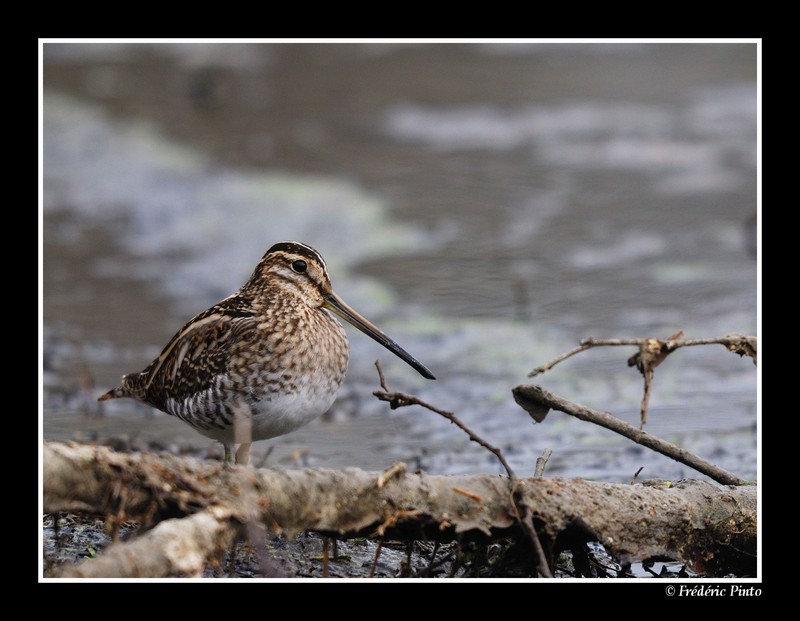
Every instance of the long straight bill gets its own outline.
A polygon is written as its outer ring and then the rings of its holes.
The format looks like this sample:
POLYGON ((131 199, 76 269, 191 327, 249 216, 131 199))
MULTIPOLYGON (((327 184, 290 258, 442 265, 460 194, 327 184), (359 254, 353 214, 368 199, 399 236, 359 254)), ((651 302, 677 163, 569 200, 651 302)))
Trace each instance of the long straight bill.
POLYGON ((434 374, 401 347, 397 343, 362 316, 355 311, 333 292, 327 296, 324 306, 379 343, 404 361, 416 370, 424 377, 431 380, 435 379, 434 374))

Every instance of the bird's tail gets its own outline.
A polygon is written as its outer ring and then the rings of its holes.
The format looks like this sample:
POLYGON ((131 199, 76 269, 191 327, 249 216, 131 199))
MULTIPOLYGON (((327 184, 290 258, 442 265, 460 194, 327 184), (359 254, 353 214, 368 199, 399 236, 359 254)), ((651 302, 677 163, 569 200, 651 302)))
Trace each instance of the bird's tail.
POLYGON ((142 400, 144 400, 146 384, 148 378, 146 372, 128 374, 123 376, 121 385, 101 395, 97 400, 100 402, 110 399, 127 397, 142 400))
POLYGON ((129 392, 123 387, 121 386, 113 389, 103 394, 98 398, 98 403, 109 399, 120 398, 129 396, 129 392))

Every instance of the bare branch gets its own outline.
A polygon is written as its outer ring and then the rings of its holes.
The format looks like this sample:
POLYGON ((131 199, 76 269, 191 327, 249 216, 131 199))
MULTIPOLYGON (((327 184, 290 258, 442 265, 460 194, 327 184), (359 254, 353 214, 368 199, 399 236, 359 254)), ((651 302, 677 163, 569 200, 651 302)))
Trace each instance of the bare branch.
POLYGON ((504 467, 509 477, 513 479, 514 474, 504 457, 501 450, 485 441, 461 421, 454 413, 442 410, 424 401, 413 395, 388 391, 379 363, 377 360, 375 364, 378 370, 382 391, 374 391, 373 395, 380 400, 389 402, 391 409, 413 405, 419 405, 444 417, 464 431, 469 436, 470 440, 477 443, 493 453, 504 467))
MULTIPOLYGON (((423 401, 415 396, 389 391, 378 360, 375 364, 377 369, 382 390, 372 393, 380 400, 388 401, 392 409, 414 404, 419 405, 439 414, 449 420, 467 433, 470 439, 482 446, 494 454, 504 467, 513 486, 516 481, 513 471, 505 459, 500 449, 491 445, 480 437, 456 417, 454 413, 442 410, 423 401)), ((529 507, 522 502, 523 510, 522 515, 517 508, 516 513, 518 520, 524 531, 529 537, 538 556, 537 561, 540 573, 544 576, 552 577, 549 567, 531 517, 529 507)), ((479 496, 458 488, 452 488, 457 492, 479 501, 479 496)), ((515 498, 515 507, 519 506, 515 498)))
POLYGON ((558 364, 563 361, 574 355, 592 347, 592 344, 581 344, 580 346, 569 351, 549 362, 536 368, 529 372, 528 377, 533 377, 543 373, 551 369, 558 364))
MULTIPOLYGON (((685 334, 681 330, 665 340, 654 338, 616 339, 596 339, 592 337, 582 340, 580 346, 563 354, 552 361, 533 369, 527 376, 533 377, 553 368, 555 365, 576 354, 591 348, 601 346, 636 346, 640 350, 628 359, 628 366, 636 366, 644 378, 644 390, 640 408, 640 430, 646 425, 648 408, 655 368, 663 362, 669 354, 681 347, 714 344, 720 344, 730 351, 741 356, 747 355, 753 358, 754 365, 757 361, 757 337, 736 334, 710 339, 699 339, 681 340, 685 334)), ((536 422, 542 422, 547 415, 548 409, 531 405, 529 412, 536 422)))
POLYGON ((640 425, 639 429, 642 430, 647 420, 647 415, 652 382, 654 375, 654 369, 648 366, 643 373, 644 379, 644 390, 640 408, 640 425))
POLYGON ((379 360, 376 360, 375 363, 379 378, 379 383, 384 392, 390 392, 386 384, 385 380, 379 360))
POLYGON ((526 411, 530 405, 538 409, 543 407, 552 408, 586 421, 591 422, 611 430, 632 440, 637 443, 650 448, 692 468, 708 476, 714 480, 727 485, 745 485, 745 481, 733 474, 712 464, 673 444, 665 441, 632 426, 606 412, 600 412, 557 396, 536 385, 518 385, 512 391, 516 402, 526 411))
POLYGON ((639 345, 639 351, 628 359, 628 366, 636 366, 644 378, 644 391, 640 407, 640 431, 647 421, 648 407, 654 373, 654 369, 664 361, 669 354, 677 348, 676 341, 682 337, 684 332, 680 331, 665 341, 653 338, 645 339, 643 343, 639 345))
POLYGON ((515 498, 515 507, 522 506, 522 515, 517 511, 517 517, 519 522, 531 541, 538 559, 537 564, 537 570, 542 577, 548 578, 552 578, 553 575, 547 563, 545 554, 533 522, 532 510, 528 504, 515 498))
POLYGON ((370 570, 369 576, 370 578, 374 577, 378 562, 382 549, 382 541, 378 541, 378 543, 375 552, 373 563, 370 570))
MULTIPOLYGON (((734 333, 721 337, 705 339, 699 339, 677 340, 682 337, 682 332, 666 340, 669 344, 669 352, 681 347, 702 345, 717 344, 725 346, 728 350, 741 356, 748 355, 757 365, 757 336, 746 336, 734 333)), ((581 341, 580 346, 563 354, 550 362, 535 368, 527 376, 533 377, 549 370, 561 362, 576 354, 591 348, 601 346, 631 346, 644 347, 655 341, 663 343, 660 339, 644 338, 620 339, 598 339, 590 337, 581 341)))

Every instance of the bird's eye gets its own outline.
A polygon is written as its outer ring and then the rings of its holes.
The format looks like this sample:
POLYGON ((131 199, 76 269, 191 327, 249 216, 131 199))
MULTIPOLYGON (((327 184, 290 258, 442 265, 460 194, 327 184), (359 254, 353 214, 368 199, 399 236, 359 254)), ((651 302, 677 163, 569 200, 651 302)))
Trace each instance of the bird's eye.
POLYGON ((307 266, 306 262, 302 260, 296 260, 290 265, 295 272, 302 273, 306 272, 307 266))

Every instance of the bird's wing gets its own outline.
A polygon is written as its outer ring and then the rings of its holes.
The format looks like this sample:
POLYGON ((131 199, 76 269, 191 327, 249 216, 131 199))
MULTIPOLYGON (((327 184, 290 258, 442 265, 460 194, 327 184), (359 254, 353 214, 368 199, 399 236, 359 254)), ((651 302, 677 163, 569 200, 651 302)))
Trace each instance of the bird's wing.
POLYGON ((140 374, 139 380, 148 402, 161 409, 167 397, 180 400, 210 388, 215 378, 226 373, 233 358, 237 355, 242 343, 256 337, 257 323, 251 313, 232 310, 218 304, 190 320, 169 342, 158 357, 140 374))

